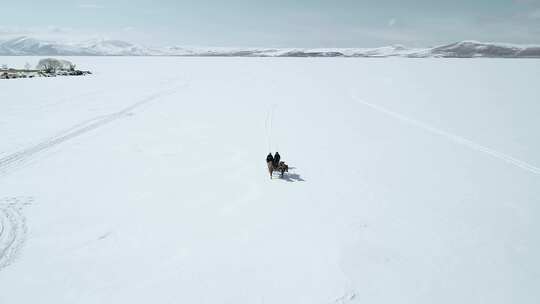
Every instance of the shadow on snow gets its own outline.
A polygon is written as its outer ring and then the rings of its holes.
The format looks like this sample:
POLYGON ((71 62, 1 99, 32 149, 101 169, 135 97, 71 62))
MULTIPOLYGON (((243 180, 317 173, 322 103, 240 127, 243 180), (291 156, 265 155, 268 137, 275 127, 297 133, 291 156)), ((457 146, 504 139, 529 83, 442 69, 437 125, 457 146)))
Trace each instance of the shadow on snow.
MULTIPOLYGON (((284 180, 288 182, 304 182, 305 180, 298 174, 293 172, 291 173, 286 172, 283 177, 277 177, 280 179, 284 180)), ((293 170, 298 169, 295 167, 289 167, 289 170, 293 170)))
POLYGON ((305 181, 299 174, 295 173, 285 173, 283 177, 280 179, 282 179, 288 182, 303 182, 305 181))

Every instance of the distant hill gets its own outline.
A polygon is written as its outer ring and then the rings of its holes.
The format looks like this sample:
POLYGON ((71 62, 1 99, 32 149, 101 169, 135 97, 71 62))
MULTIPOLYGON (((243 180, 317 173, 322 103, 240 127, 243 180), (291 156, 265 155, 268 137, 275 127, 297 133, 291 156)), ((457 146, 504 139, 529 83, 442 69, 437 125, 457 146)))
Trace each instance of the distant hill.
POLYGON ((28 37, 20 37, 4 41, 0 41, 0 55, 7 56, 20 56, 24 55, 29 56, 51 56, 55 55, 72 56, 130 56, 153 55, 148 49, 137 45, 126 42, 114 40, 91 40, 80 43, 61 43, 36 39, 28 37))
POLYGON ((519 45, 499 43, 488 43, 473 41, 463 41, 441 46, 426 48, 408 48, 400 45, 374 48, 317 48, 313 49, 303 48, 231 48, 211 47, 203 48, 178 46, 159 48, 150 48, 124 41, 99 39, 76 43, 63 43, 41 40, 29 37, 20 37, 0 42, 0 56, 7 56, 144 56, 223 56, 246 57, 395 57, 428 58, 436 57, 451 58, 473 58, 477 57, 500 58, 540 58, 540 45, 519 45))

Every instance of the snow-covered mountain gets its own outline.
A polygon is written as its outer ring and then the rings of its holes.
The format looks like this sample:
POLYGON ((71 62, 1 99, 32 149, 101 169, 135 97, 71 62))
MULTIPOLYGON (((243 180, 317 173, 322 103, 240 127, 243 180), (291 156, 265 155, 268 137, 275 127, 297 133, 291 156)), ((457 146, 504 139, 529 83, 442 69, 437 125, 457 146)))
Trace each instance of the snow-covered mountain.
POLYGON ((516 58, 527 57, 540 57, 540 45, 520 45, 496 43, 485 43, 474 41, 464 41, 433 48, 429 51, 431 56, 442 57, 471 58, 470 57, 516 58))
POLYGON ((46 56, 51 55, 79 56, 130 56, 153 55, 148 49, 134 44, 122 41, 114 40, 97 39, 81 42, 83 43, 62 43, 50 41, 40 40, 28 37, 20 37, 0 42, 0 55, 6 56, 31 55, 42 55, 46 56))
POLYGON ((19 55, 75 55, 79 54, 84 55, 90 55, 85 53, 84 53, 79 49, 74 49, 67 44, 62 44, 54 42, 50 42, 27 37, 20 37, 0 42, 0 55, 8 56, 19 55))
POLYGON ((540 58, 540 45, 520 45, 497 43, 486 43, 474 41, 464 41, 441 46, 426 48, 409 48, 399 45, 374 48, 258 48, 190 47, 176 46, 160 48, 150 48, 128 42, 116 40, 96 39, 78 43, 63 43, 40 40, 28 37, 20 37, 0 42, 0 56, 28 55, 103 56, 209 56, 232 57, 410 57, 415 58, 436 57, 459 58, 485 57, 496 58, 540 58))
POLYGON ((72 46, 80 48, 84 51, 97 55, 120 56, 137 56, 152 55, 153 53, 148 49, 139 45, 133 44, 125 41, 115 40, 96 39, 87 41, 72 46))

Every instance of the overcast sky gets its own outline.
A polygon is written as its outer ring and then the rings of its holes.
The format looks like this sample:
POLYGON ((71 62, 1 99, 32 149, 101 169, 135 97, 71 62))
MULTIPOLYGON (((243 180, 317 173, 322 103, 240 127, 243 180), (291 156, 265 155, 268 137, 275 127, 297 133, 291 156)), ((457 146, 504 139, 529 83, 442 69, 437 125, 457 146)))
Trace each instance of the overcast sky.
POLYGON ((0 0, 0 39, 23 35, 58 40, 83 40, 99 37, 124 40, 153 46, 175 45, 224 46, 315 47, 369 47, 393 44, 401 44, 409 46, 428 46, 464 40, 472 40, 540 44, 540 0, 333 0, 274 0, 270 1, 248 0, 203 0, 195 1, 173 0, 110 0, 82 1, 56 0, 43 1, 33 0, 0 0))

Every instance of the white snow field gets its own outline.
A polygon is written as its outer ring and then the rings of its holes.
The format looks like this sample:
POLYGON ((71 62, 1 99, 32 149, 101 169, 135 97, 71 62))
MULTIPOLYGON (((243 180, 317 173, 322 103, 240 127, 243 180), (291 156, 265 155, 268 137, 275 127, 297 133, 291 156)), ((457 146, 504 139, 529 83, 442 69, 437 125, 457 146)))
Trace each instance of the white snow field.
MULTIPOLYGON (((6 80, 0 82, 0 303, 250 303, 521 303, 540 302, 540 60, 453 59, 232 58, 116 57, 67 57, 81 68, 93 71, 93 76, 6 80), (269 179, 264 160, 269 149, 278 150, 293 169, 285 179, 269 179)), ((26 62, 36 63, 39 57, 0 57, 0 62, 19 67, 26 62)))

